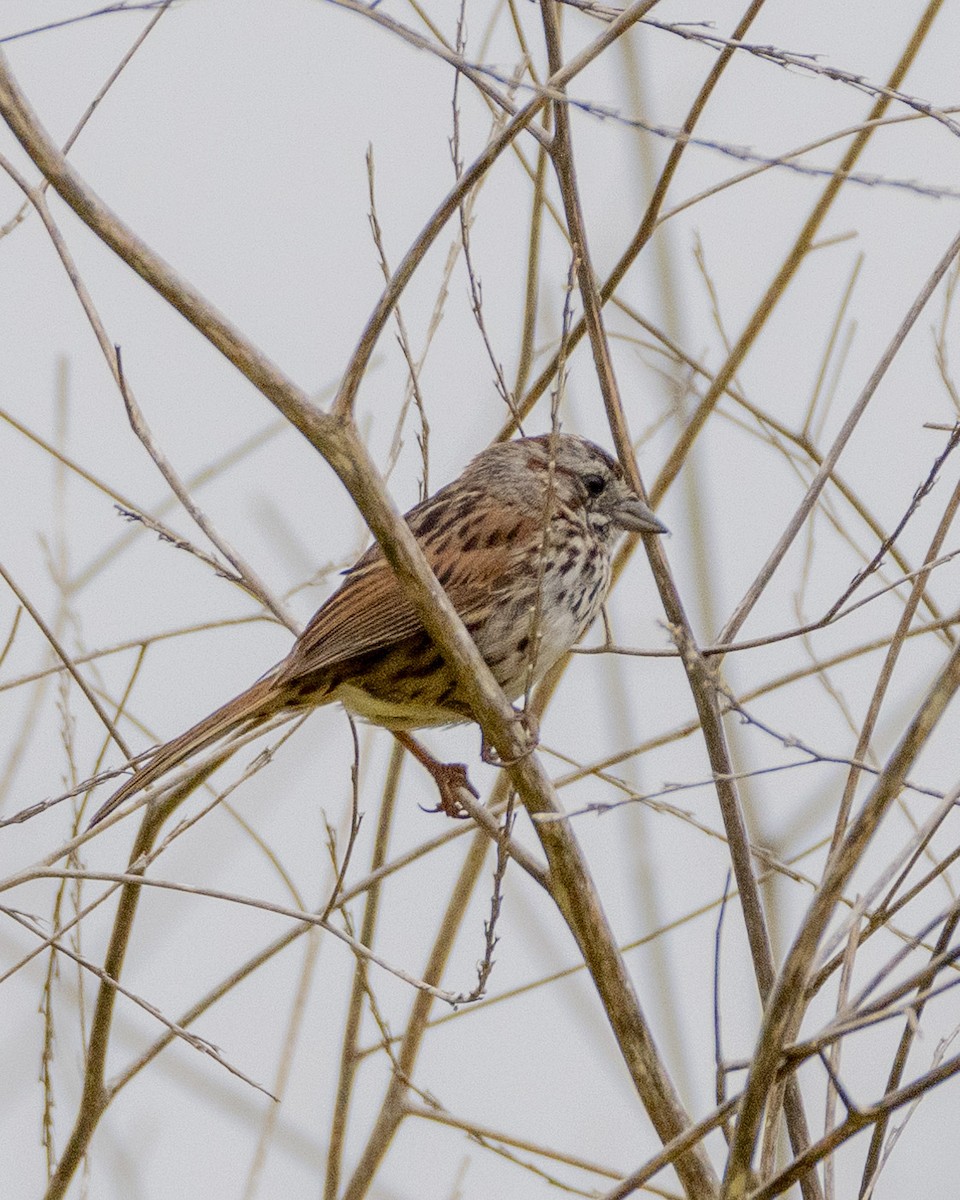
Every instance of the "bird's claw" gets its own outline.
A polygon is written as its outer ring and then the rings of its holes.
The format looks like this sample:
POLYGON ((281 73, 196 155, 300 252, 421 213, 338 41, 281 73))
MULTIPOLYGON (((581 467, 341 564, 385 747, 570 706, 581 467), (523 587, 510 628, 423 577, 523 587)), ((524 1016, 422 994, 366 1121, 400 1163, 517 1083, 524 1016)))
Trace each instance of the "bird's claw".
POLYGON ((439 794, 439 804, 431 809, 421 805, 422 811, 432 813, 441 812, 454 819, 466 819, 471 815, 459 798, 459 792, 464 790, 479 800, 479 793, 470 781, 467 772, 466 766, 462 763, 443 764, 437 763, 432 770, 439 794))
POLYGON ((482 761, 490 765, 502 768, 506 768, 514 765, 530 755, 537 747, 539 743, 539 721, 534 714, 526 710, 514 710, 514 721, 519 724, 528 743, 526 747, 519 755, 507 760, 502 759, 497 753, 495 749, 487 743, 485 736, 482 736, 481 757, 482 761))

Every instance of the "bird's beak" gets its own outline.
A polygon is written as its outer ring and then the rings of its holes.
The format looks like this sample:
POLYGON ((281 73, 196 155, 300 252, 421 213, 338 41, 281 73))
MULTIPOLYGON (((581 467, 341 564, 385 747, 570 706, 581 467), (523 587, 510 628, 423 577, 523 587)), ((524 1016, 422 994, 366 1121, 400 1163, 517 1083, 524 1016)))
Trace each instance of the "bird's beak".
POLYGON ((625 530, 642 533, 657 534, 667 533, 668 529, 656 516, 652 510, 637 495, 629 494, 618 501, 610 514, 614 523, 625 530))

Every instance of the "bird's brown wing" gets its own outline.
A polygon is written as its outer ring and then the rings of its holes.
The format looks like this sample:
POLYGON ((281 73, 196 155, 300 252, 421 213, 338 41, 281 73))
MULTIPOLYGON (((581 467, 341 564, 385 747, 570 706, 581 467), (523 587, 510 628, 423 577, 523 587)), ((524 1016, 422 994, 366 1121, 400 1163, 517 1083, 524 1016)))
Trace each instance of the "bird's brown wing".
MULTIPOLYGON (((466 625, 483 617, 499 587, 515 571, 540 523, 499 500, 495 506, 483 493, 449 498, 445 489, 406 517, 439 581, 466 625)), ((310 675, 399 643, 422 630, 421 623, 379 547, 374 544, 349 572, 341 586, 319 609, 281 667, 280 674, 286 677, 310 675)))

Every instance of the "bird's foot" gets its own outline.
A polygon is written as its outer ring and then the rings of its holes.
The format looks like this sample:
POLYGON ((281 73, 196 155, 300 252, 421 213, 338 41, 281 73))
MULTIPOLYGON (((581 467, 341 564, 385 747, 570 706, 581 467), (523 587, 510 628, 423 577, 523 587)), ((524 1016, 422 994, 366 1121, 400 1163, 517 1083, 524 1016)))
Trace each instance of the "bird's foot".
POLYGON ((394 736, 428 772, 435 781, 439 794, 439 804, 434 808, 419 807, 426 812, 442 812, 451 817, 463 819, 470 815, 459 796, 463 791, 479 799, 479 793, 470 782, 465 765, 461 763, 447 764, 437 759, 409 733, 395 730, 394 736))
POLYGON ((514 720, 521 728, 523 735, 527 741, 527 746, 520 754, 510 759, 505 760, 501 758, 493 747, 488 744, 484 735, 482 735, 481 758, 483 762, 496 767, 504 768, 512 766, 529 756, 539 746, 539 721, 534 714, 526 710, 518 710, 514 709, 514 720))
POLYGON ((460 798, 461 792, 466 792, 479 800, 479 793, 469 780, 465 764, 461 763, 446 764, 435 760, 429 769, 437 786, 439 794, 439 804, 433 808, 421 807, 422 811, 433 813, 441 812, 449 817, 457 819, 466 819, 471 815, 460 798))

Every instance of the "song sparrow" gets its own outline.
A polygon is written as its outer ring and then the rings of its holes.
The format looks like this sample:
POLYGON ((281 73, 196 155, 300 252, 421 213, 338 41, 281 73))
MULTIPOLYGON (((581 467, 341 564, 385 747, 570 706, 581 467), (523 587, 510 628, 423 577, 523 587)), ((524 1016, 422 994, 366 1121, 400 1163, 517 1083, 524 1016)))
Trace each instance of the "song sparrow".
MULTIPOLYGON (((505 694, 513 702, 575 643, 598 613, 610 586, 612 549, 621 530, 661 534, 666 529, 624 481, 620 465, 594 443, 571 435, 548 435, 493 445, 476 456, 459 477, 405 516, 428 561, 505 694)), ((160 746, 96 813, 91 824, 99 822, 123 802, 196 753, 232 734, 247 733, 283 712, 302 710, 339 700, 353 714, 402 735, 404 731, 472 720, 470 706, 453 672, 421 624, 376 543, 349 570, 339 589, 321 606, 287 656, 258 682, 178 737, 160 746)))

